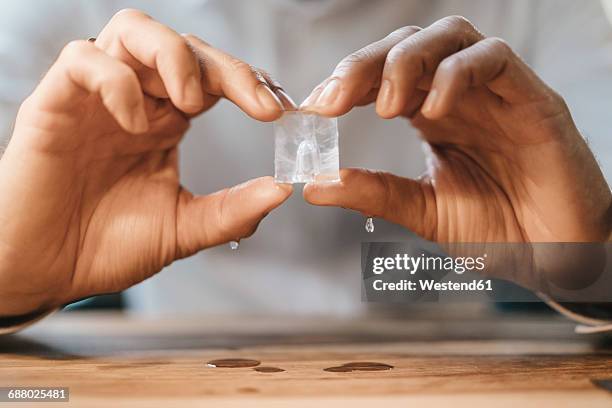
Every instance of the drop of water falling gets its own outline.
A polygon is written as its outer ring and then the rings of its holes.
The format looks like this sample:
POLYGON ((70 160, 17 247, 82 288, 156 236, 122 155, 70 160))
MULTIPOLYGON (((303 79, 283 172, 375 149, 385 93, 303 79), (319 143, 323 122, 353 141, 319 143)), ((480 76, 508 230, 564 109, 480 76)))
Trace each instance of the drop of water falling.
POLYGON ((374 232, 375 226, 374 228, 373 218, 371 217, 367 217, 365 225, 365 230, 369 233, 370 233, 374 232))
POLYGON ((239 243, 238 241, 232 240, 234 241, 230 241, 229 245, 230 245, 231 250, 236 250, 238 249, 240 244, 239 243))

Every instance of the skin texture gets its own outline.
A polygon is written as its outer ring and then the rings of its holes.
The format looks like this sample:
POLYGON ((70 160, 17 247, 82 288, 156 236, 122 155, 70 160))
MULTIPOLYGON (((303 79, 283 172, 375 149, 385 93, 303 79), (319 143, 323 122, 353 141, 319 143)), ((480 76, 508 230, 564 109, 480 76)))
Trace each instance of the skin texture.
POLYGON ((228 98, 253 119, 268 121, 277 119, 293 103, 267 74, 214 48, 192 36, 182 36, 138 11, 124 10, 113 17, 94 42, 79 41, 68 44, 37 88, 20 109, 11 141, 0 163, 0 280, 0 315, 9 316, 47 309, 95 294, 119 291, 146 279, 173 261, 212 246, 250 236, 262 218, 288 198, 292 191, 291 186, 276 185, 270 177, 263 177, 210 195, 195 196, 179 184, 177 146, 189 126, 189 118, 210 108, 221 98, 228 98))
MULTIPOLYGON (((263 217, 289 197, 292 187, 275 185, 271 178, 262 178, 206 196, 195 196, 179 185, 177 146, 188 127, 190 118, 209 109, 223 96, 256 120, 271 121, 295 105, 267 74, 214 48, 193 36, 181 36, 135 9, 118 12, 93 43, 78 41, 67 46, 32 95, 21 106, 10 144, 0 162, 0 316, 18 315, 50 308, 91 295, 122 290, 153 275, 171 262, 202 249, 251 235, 263 217)), ((423 30, 408 26, 347 57, 304 103, 303 108, 329 116, 340 116, 356 106, 374 103, 381 118, 406 117, 419 129, 430 150, 428 172, 418 181, 364 169, 344 169, 339 185, 307 185, 303 195, 312 204, 340 206, 402 224, 426 238, 442 242, 575 242, 606 241, 610 234, 610 190, 562 99, 553 92, 500 39, 486 39, 464 18, 448 17, 423 30)))
POLYGON ((350 55, 340 62, 330 77, 315 88, 300 108, 329 116, 343 115, 355 107, 375 103, 378 115, 385 119, 405 117, 418 129, 429 151, 427 172, 416 181, 383 172, 360 169, 342 169, 340 184, 307 184, 303 197, 312 204, 343 207, 400 224, 427 239, 440 242, 604 242, 609 239, 612 222, 610 190, 590 150, 578 131, 562 98, 554 92, 499 38, 486 38, 466 19, 454 16, 440 20, 428 28, 406 27, 350 55))

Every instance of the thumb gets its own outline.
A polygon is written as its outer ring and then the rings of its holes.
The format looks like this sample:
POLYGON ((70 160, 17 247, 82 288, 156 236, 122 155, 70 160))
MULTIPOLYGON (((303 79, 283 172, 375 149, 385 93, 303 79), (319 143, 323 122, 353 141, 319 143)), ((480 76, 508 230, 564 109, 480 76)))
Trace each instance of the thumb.
POLYGON ((209 195, 199 196, 194 196, 186 190, 181 191, 177 208, 177 258, 182 258, 194 254, 200 250, 234 240, 238 240, 252 235, 260 222, 267 214, 286 200, 292 194, 292 186, 285 184, 276 184, 272 177, 262 177, 209 195))
POLYGON ((366 216, 379 217, 407 228, 426 239, 434 240, 435 236, 436 222, 435 200, 431 186, 424 181, 418 181, 393 175, 388 173, 363 169, 341 169, 341 183, 327 183, 307 184, 303 191, 304 199, 313 205, 328 206, 336 206, 358 211, 366 216))

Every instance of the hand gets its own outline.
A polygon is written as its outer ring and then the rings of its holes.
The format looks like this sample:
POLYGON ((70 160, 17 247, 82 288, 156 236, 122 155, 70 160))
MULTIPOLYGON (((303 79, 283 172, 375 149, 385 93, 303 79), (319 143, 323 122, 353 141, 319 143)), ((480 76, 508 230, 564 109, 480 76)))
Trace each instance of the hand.
POLYGON ((278 118, 290 100, 267 75, 191 36, 182 36, 138 11, 126 10, 117 14, 102 31, 95 42, 77 41, 67 45, 37 88, 20 109, 11 141, 0 163, 0 315, 18 315, 52 307, 95 294, 119 291, 148 278, 176 259, 186 257, 204 248, 250 236, 266 214, 279 205, 291 194, 291 186, 278 186, 268 177, 252 180, 244 184, 205 196, 194 196, 179 184, 177 146, 188 127, 190 117, 211 108, 221 97, 228 98, 253 118, 267 122, 278 118))
POLYGON ((612 221, 610 190, 592 154, 578 131, 562 98, 554 92, 499 38, 486 38, 469 22, 461 17, 447 17, 427 28, 405 27, 345 58, 336 68, 332 75, 314 90, 300 108, 330 116, 339 116, 358 106, 375 102, 378 115, 386 119, 402 116, 408 118, 430 148, 427 172, 416 181, 382 172, 357 169, 343 169, 340 184, 308 184, 304 190, 305 199, 313 204, 345 207, 400 224, 429 240, 445 242, 596 242, 609 240, 612 221))

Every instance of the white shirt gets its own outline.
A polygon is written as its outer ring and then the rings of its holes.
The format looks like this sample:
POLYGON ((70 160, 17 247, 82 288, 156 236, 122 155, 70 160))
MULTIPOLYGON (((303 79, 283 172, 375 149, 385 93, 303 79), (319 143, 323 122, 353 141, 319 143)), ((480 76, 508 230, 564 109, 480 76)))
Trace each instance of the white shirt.
MULTIPOLYGON (((115 12, 127 6, 141 9, 178 31, 195 34, 213 45, 271 73, 298 102, 326 77, 343 57, 404 25, 426 26, 447 15, 460 14, 472 20, 486 35, 504 37, 552 87, 566 97, 578 125, 589 139, 608 179, 612 173, 612 47, 612 32, 599 1, 545 0, 287 0, 131 1, 17 0, 4 2, 0 20, 0 122, 7 138, 19 103, 28 95, 67 41, 95 36, 115 12)), ((237 253, 224 246, 210 249, 167 267, 162 273, 127 292, 130 307, 141 312, 304 314, 352 315, 365 309, 360 299, 360 242, 370 240, 390 241, 411 239, 411 233, 377 219, 375 234, 365 234, 362 216, 341 209, 313 207, 303 202, 299 187, 290 200, 263 220, 256 235, 242 242, 237 253)), ((195 120, 181 148, 181 183, 196 193, 208 193, 258 176, 274 174, 272 126, 252 120, 225 101, 195 120)), ((340 119, 340 165, 382 169, 406 176, 418 176, 424 169, 422 150, 415 132, 405 120, 384 121, 376 116, 372 108, 358 108, 340 119)))

